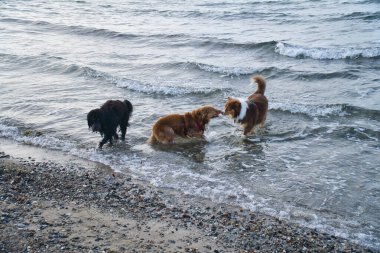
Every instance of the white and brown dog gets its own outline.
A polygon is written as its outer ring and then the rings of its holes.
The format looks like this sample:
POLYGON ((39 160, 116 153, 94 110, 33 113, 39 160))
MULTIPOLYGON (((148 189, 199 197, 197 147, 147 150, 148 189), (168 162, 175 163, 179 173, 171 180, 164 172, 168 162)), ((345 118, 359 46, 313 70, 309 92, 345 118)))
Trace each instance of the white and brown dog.
POLYGON ((268 101, 264 94, 266 86, 266 80, 261 76, 255 76, 250 79, 254 82, 257 83, 258 87, 256 91, 246 99, 234 98, 228 97, 228 100, 225 105, 225 110, 224 114, 229 116, 239 123, 244 126, 244 136, 254 132, 254 127, 259 124, 261 128, 264 127, 265 121, 267 116, 268 106, 268 101))

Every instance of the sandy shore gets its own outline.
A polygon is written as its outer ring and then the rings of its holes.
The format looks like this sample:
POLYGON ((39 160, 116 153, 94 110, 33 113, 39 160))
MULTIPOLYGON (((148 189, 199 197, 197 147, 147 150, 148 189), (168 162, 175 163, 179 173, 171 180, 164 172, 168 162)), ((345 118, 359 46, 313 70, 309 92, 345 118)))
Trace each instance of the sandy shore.
POLYGON ((288 223, 272 217, 245 210, 238 207, 216 204, 204 199, 195 198, 167 189, 158 189, 146 183, 138 181, 125 174, 115 173, 105 166, 90 162, 80 162, 68 159, 60 162, 48 160, 39 160, 32 157, 12 157, 4 150, 0 150, 0 192, 0 232, 0 252, 215 252, 375 252, 370 249, 352 243, 346 240, 288 223))

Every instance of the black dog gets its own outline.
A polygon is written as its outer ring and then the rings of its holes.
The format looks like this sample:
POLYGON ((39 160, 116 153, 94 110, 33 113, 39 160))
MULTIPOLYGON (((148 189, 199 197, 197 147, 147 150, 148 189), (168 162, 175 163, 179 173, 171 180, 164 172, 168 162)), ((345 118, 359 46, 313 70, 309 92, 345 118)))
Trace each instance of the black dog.
POLYGON ((87 115, 87 120, 89 128, 91 128, 93 132, 99 132, 103 138, 99 144, 99 148, 102 148, 103 145, 109 141, 110 145, 112 145, 112 137, 118 140, 118 135, 116 131, 119 125, 122 134, 121 139, 125 140, 126 131, 129 124, 129 119, 131 115, 133 110, 133 106, 128 100, 124 100, 124 102, 117 100, 108 100, 98 109, 91 110, 87 115))

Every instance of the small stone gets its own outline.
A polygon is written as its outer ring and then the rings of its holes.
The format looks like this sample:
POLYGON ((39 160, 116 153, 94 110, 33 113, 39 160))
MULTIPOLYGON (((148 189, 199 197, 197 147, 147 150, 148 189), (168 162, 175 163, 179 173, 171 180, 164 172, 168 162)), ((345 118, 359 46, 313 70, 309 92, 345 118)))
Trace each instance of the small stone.
POLYGON ((17 223, 16 225, 15 223, 15 226, 21 229, 26 227, 29 225, 21 223, 17 223))

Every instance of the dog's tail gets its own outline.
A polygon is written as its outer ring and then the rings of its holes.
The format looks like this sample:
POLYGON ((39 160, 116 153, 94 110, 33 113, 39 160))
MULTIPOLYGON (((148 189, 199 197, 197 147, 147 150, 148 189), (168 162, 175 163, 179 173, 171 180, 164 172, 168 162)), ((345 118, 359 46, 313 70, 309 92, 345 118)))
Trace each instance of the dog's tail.
POLYGON ((125 105, 126 103, 127 109, 126 118, 127 126, 130 126, 129 121, 130 116, 131 116, 133 111, 133 107, 130 101, 126 100, 124 100, 125 105))
POLYGON ((256 90, 255 94, 260 94, 264 95, 266 87, 266 82, 263 76, 259 75, 258 75, 251 77, 252 82, 256 83, 258 86, 257 90, 256 90))
POLYGON ((129 112, 132 113, 133 111, 133 107, 130 101, 126 100, 124 100, 124 104, 125 103, 127 107, 129 112))

